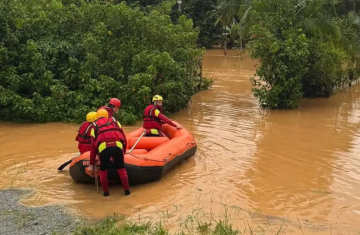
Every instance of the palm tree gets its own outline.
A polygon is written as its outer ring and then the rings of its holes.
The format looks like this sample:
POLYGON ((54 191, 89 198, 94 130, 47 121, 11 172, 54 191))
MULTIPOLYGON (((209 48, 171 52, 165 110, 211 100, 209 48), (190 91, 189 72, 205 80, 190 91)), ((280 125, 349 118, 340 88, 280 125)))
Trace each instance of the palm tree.
MULTIPOLYGON (((319 37, 325 42, 331 42, 342 48, 347 52, 351 59, 351 65, 360 70, 360 16, 346 6, 347 15, 343 16, 343 10, 339 15, 338 10, 343 5, 343 1, 337 0, 218 0, 217 12, 218 16, 215 25, 219 23, 224 27, 231 27, 231 32, 230 34, 233 39, 238 36, 240 40, 240 45, 242 49, 242 43, 243 35, 246 35, 249 29, 254 23, 249 15, 252 10, 263 13, 270 12, 274 12, 280 5, 289 4, 295 8, 297 18, 293 26, 301 28, 308 37, 319 37)), ((357 0, 353 0, 352 10, 355 10, 357 0)), ((224 53, 226 56, 226 38, 225 41, 225 49, 224 53)))
POLYGON ((360 17, 355 12, 351 11, 352 12, 348 12, 347 16, 339 20, 339 25, 341 26, 342 30, 341 29, 342 37, 341 44, 349 57, 348 70, 349 68, 349 85, 350 87, 354 75, 354 71, 360 71, 360 17))
POLYGON ((228 33, 227 33, 232 26, 233 25, 238 23, 236 20, 236 16, 239 10, 240 4, 241 4, 241 0, 218 0, 218 4, 216 8, 216 14, 218 15, 217 20, 216 20, 214 25, 216 26, 220 23, 224 29, 225 34, 224 45, 224 54, 226 57, 227 41, 227 37, 228 33))

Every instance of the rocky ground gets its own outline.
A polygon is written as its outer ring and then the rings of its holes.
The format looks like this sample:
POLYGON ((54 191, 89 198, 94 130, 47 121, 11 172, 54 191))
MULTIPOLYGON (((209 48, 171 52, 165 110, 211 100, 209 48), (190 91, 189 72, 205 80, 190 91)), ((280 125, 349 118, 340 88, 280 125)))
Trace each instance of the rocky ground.
POLYGON ((31 191, 16 189, 6 189, 0 191, 0 234, 8 235, 23 234, 28 235, 63 234, 70 234, 78 224, 82 222, 82 221, 70 215, 63 207, 59 206, 28 207, 18 203, 22 196, 33 193, 31 191))

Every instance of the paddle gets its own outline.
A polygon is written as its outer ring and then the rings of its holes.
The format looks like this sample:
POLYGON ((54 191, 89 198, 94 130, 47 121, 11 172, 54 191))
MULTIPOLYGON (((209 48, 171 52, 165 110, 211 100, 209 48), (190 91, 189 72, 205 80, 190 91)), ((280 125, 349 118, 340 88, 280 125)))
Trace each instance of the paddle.
POLYGON ((72 159, 62 164, 57 170, 61 171, 62 170, 69 164, 71 163, 72 159))
POLYGON ((97 165, 95 164, 93 169, 95 176, 95 183, 97 192, 98 194, 98 184, 97 169, 97 165))
MULTIPOLYGON (((62 170, 68 165, 70 164, 73 159, 70 160, 62 164, 57 170, 61 171, 62 170)), ((75 157, 75 158, 79 156, 80 154, 75 157)))
POLYGON ((131 153, 137 144, 144 135, 145 135, 146 131, 145 129, 144 131, 136 142, 133 146, 129 152, 129 155, 131 153))

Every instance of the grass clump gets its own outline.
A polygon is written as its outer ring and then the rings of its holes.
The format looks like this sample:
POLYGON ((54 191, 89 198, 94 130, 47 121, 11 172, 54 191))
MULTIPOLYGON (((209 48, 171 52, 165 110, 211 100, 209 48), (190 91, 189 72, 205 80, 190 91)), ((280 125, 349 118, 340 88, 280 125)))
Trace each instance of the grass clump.
POLYGON ((105 235, 140 234, 151 234, 164 235, 169 234, 162 226, 160 223, 153 225, 150 221, 144 222, 136 222, 128 221, 123 217, 114 215, 116 216, 108 216, 103 220, 93 225, 89 226, 85 226, 77 227, 72 234, 75 235, 95 235, 100 234, 105 235))
MULTIPOLYGON (((86 226, 77 227, 72 234, 75 235, 94 235, 96 234, 109 235, 142 234, 163 235, 173 234, 169 230, 164 227, 161 222, 152 223, 151 221, 143 222, 136 222, 129 220, 127 220, 123 217, 115 215, 116 216, 109 216, 103 220, 95 224, 89 226, 85 225, 86 226)), ((197 227, 189 233, 191 234, 214 235, 233 235, 240 234, 239 230, 234 230, 231 224, 226 221, 220 221, 213 226, 212 227, 212 223, 197 221, 197 227)), ((187 232, 182 230, 174 233, 177 234, 188 234, 189 230, 186 228, 187 232)))

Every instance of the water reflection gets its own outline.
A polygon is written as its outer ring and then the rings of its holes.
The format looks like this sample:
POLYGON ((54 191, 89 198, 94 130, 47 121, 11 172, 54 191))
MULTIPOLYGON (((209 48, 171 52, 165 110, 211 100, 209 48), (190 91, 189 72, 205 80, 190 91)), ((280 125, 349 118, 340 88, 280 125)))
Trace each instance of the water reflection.
MULTIPOLYGON (((358 112, 356 108, 360 95, 358 84, 351 90, 345 90, 328 99, 304 99, 301 104, 301 108, 297 110, 277 111, 270 111, 260 119, 259 129, 263 134, 256 144, 257 148, 254 165, 247 172, 248 177, 252 179, 250 185, 244 186, 239 186, 249 198, 253 209, 260 209, 263 213, 271 215, 296 216, 316 222, 327 222, 329 218, 334 219, 333 215, 339 209, 339 194, 344 193, 337 187, 333 187, 336 180, 344 174, 350 177, 344 168, 349 164, 349 155, 354 146, 351 142, 359 131, 360 123, 353 120, 359 118, 353 115, 358 112)), ((340 221, 343 222, 354 222, 359 219, 355 217, 340 221)), ((347 199, 354 200, 354 203, 359 204, 358 199, 353 195, 347 199)), ((351 164, 359 165, 354 160, 351 164)))

